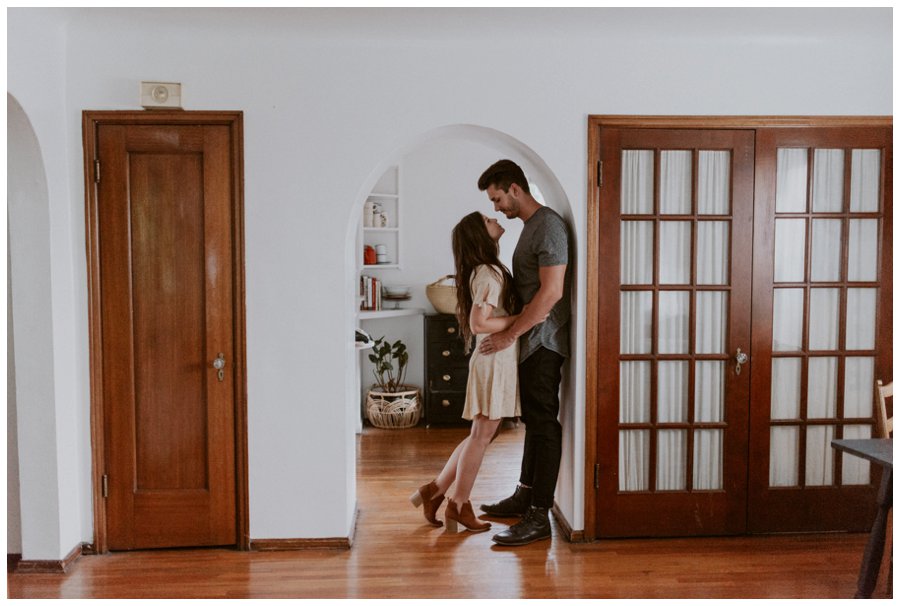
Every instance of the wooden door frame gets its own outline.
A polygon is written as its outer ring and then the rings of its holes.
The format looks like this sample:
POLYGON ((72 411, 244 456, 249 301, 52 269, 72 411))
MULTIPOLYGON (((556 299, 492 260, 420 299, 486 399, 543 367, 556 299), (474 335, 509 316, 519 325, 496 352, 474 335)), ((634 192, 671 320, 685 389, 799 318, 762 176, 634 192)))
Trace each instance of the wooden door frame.
POLYGON ((82 127, 84 158, 86 246, 87 266, 90 376, 90 408, 94 542, 88 549, 95 553, 108 553, 108 541, 106 500, 103 496, 103 477, 106 466, 105 424, 102 376, 103 363, 101 341, 99 218, 98 195, 95 179, 95 160, 97 153, 97 128, 102 125, 221 125, 229 127, 231 141, 230 159, 233 169, 232 198, 233 276, 234 346, 235 492, 236 501, 235 544, 239 550, 249 550, 249 505, 246 361, 246 339, 243 186, 243 111, 184 111, 180 110, 122 111, 87 111, 82 112, 82 127))
POLYGON ((586 337, 585 418, 585 471, 583 483, 585 497, 584 506, 584 535, 586 542, 597 539, 597 509, 598 491, 595 487, 595 473, 598 451, 597 422, 599 411, 598 391, 601 385, 601 377, 597 368, 600 355, 600 317, 593 311, 600 311, 601 295, 599 274, 601 254, 599 200, 600 196, 598 171, 600 131, 603 127, 647 129, 738 129, 826 127, 892 127, 892 117, 888 116, 692 116, 588 115, 587 186, 587 227, 586 337))

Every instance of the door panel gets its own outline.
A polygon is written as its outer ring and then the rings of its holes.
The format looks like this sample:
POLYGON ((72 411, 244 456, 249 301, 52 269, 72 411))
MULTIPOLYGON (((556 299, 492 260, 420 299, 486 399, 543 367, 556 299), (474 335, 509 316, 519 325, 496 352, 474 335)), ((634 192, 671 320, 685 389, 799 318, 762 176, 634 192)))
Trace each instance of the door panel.
POLYGON ((806 128, 802 129, 762 129, 758 130, 754 252, 753 346, 749 516, 750 532, 849 530, 867 530, 875 504, 875 489, 868 464, 852 457, 837 456, 830 445, 832 439, 870 437, 875 420, 872 408, 875 378, 891 379, 891 138, 889 128, 806 128))
POLYGON ((97 188, 102 339, 104 421, 109 498, 107 508, 108 547, 114 549, 235 544, 236 538, 235 430, 233 373, 234 353, 232 178, 230 131, 227 126, 173 126, 101 125, 96 129, 102 179, 97 188), (211 362, 219 356, 227 362, 221 380, 211 362))
POLYGON ((602 183, 599 208, 600 258, 599 326, 601 335, 597 371, 600 384, 598 420, 598 535, 603 536, 650 536, 743 533, 746 521, 746 463, 749 373, 740 374, 734 360, 739 347, 746 353, 750 346, 750 266, 754 148, 752 131, 636 129, 601 128, 602 183))

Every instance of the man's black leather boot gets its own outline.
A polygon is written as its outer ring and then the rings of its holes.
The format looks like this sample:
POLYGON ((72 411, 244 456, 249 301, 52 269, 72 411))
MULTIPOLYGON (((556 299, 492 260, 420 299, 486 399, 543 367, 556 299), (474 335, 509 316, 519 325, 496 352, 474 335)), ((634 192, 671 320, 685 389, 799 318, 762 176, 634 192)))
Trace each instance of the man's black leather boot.
POLYGON ((486 514, 499 517, 521 517, 526 514, 531 504, 532 489, 518 484, 513 495, 502 500, 494 504, 481 504, 480 509, 486 514))
POLYGON ((508 546, 520 546, 551 537, 551 527, 547 508, 530 507, 522 521, 514 525, 507 530, 497 534, 491 539, 499 545, 508 546))

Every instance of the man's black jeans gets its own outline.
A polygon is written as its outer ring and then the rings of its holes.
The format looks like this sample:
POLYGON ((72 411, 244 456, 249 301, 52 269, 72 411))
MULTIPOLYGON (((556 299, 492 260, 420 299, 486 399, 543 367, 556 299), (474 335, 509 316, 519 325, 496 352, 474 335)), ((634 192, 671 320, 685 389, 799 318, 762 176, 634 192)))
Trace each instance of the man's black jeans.
POLYGON ((532 506, 551 508, 558 476, 561 456, 562 429, 559 420, 559 388, 561 380, 561 369, 564 359, 562 355, 545 348, 540 348, 518 365, 522 419, 526 426, 520 483, 532 487, 532 506))

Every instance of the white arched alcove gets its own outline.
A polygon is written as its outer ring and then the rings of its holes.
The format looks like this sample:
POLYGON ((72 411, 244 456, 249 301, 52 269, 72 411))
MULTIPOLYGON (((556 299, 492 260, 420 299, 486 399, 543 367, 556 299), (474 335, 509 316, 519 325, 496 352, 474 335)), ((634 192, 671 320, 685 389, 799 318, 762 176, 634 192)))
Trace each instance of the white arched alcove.
MULTIPOLYGON (((453 270, 449 253, 449 234, 454 221, 470 210, 474 199, 477 208, 487 214, 495 213, 486 196, 475 187, 479 173, 495 160, 508 157, 521 165, 530 182, 537 186, 544 203, 560 213, 570 225, 572 237, 576 238, 575 223, 569 199, 553 171, 531 148, 508 134, 487 127, 460 124, 441 127, 425 132, 396 147, 375 165, 357 191, 348 221, 345 242, 345 341, 348 345, 346 360, 346 396, 348 456, 355 461, 354 436, 360 420, 360 357, 353 346, 357 317, 359 267, 357 237, 365 200, 386 170, 412 158, 421 150, 428 150, 432 157, 439 157, 441 150, 478 150, 485 162, 472 165, 462 174, 442 174, 445 168, 437 160, 435 171, 441 173, 433 186, 440 191, 442 180, 460 180, 472 189, 458 211, 451 210, 445 226, 430 234, 434 244, 427 250, 412 250, 405 245, 405 258, 437 254, 446 259, 446 271, 434 269, 434 275, 414 277, 403 282, 413 286, 415 296, 410 306, 431 308, 424 298, 424 285, 453 270)), ((561 418, 564 429, 563 459, 556 499, 569 524, 574 529, 583 528, 584 411, 583 344, 577 337, 583 324, 579 311, 579 303, 583 298, 578 287, 585 282, 579 277, 579 266, 576 258, 573 263, 573 280, 572 351, 565 370, 561 392, 561 418)), ((403 195, 404 209, 410 204, 426 206, 453 203, 420 183, 415 196, 403 195)), ((509 258, 521 228, 521 221, 507 222, 508 235, 500 244, 509 258)), ((348 493, 355 496, 355 472, 348 476, 348 493)), ((390 283, 392 274, 384 273, 386 283, 390 283)), ((414 229, 407 220, 403 231, 414 229)), ((578 251, 578 241, 573 241, 573 250, 578 251)), ((424 239, 417 235, 420 245, 424 239)), ((407 266, 416 263, 403 261, 407 266)))
MULTIPOLYGON (((46 174, 40 146, 32 124, 19 102, 8 93, 8 145, 7 162, 9 278, 12 334, 8 336, 8 345, 13 342, 14 394, 9 404, 15 408, 16 426, 7 428, 7 439, 17 443, 17 466, 15 470, 19 493, 18 516, 15 525, 23 560, 61 560, 80 540, 77 527, 63 528, 62 521, 78 508, 77 497, 67 491, 70 481, 60 477, 59 421, 55 375, 50 205, 46 174)), ((8 518, 8 531, 13 533, 13 521, 8 518)))

